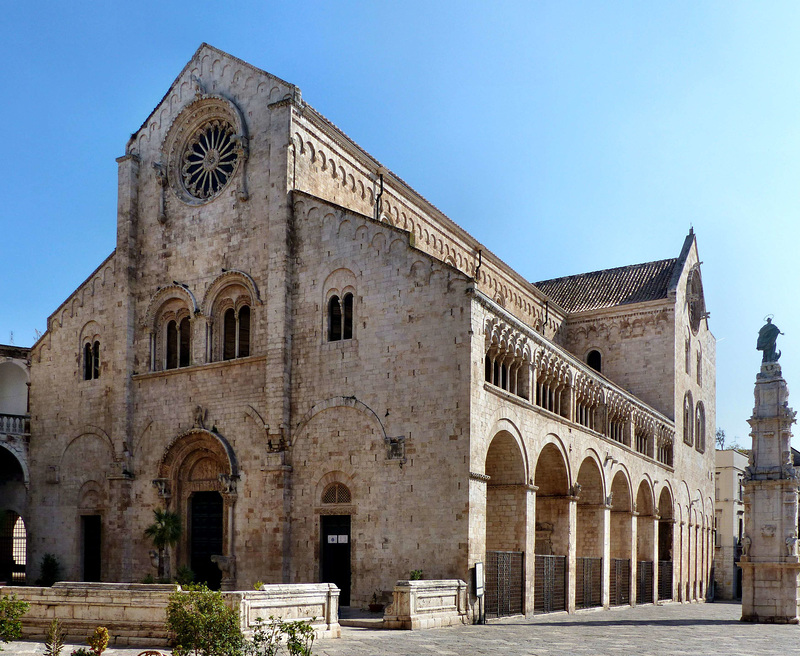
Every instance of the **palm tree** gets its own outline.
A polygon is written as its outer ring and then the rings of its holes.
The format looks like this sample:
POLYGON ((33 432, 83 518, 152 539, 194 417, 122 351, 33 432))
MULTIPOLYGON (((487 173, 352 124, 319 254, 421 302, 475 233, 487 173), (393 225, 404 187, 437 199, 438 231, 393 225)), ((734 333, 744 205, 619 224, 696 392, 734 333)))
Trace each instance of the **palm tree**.
POLYGON ((160 580, 168 579, 170 575, 169 549, 178 543, 182 532, 181 520, 178 514, 167 510, 154 509, 155 522, 145 529, 145 535, 151 539, 155 548, 158 549, 158 576, 160 580))

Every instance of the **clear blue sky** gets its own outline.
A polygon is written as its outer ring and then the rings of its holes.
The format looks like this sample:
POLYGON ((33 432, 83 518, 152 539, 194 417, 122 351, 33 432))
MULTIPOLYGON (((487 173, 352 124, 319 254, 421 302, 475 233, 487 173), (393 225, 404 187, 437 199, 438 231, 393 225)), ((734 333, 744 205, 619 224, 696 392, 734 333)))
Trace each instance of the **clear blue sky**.
POLYGON ((711 328, 717 339, 717 424, 746 445, 760 355, 754 350, 757 332, 768 312, 786 335, 779 340, 785 378, 800 396, 800 307, 795 295, 799 280, 800 129, 800 2, 700 2, 262 2, 4 3, 0 42, 2 93, 0 135, 4 201, 0 206, 3 266, 0 270, 0 342, 30 345, 48 316, 115 247, 116 157, 203 40, 298 85, 308 102, 531 281, 676 256, 691 225, 697 233, 711 328))

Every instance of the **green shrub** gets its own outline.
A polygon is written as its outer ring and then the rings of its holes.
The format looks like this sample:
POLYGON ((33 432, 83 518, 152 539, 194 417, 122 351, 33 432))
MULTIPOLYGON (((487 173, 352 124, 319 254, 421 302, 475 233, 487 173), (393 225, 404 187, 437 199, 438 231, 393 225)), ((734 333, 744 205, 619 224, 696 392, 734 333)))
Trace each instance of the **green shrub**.
POLYGON ((414 569, 416 570, 411 570, 410 575, 410 580, 422 580, 423 578, 423 571, 420 569, 414 569))
POLYGON ((311 624, 305 621, 297 621, 285 622, 281 619, 270 616, 268 623, 260 618, 256 619, 253 637, 245 642, 244 649, 245 656, 277 656, 281 654, 288 654, 292 656, 312 656, 312 650, 315 634, 311 624))
POLYGON ((44 656, 59 656, 64 646, 64 642, 66 637, 66 632, 59 619, 55 618, 51 622, 46 632, 44 656))
POLYGON ((142 584, 153 584, 155 583, 155 579, 153 575, 151 574, 147 574, 141 581, 142 584))
POLYGON ((50 553, 46 553, 43 557, 40 569, 40 577, 36 583, 40 586, 49 587, 62 578, 62 574, 60 562, 56 556, 50 553))
POLYGON ((239 623, 238 611, 229 608, 225 603, 221 593, 210 590, 203 584, 195 586, 188 586, 185 591, 177 591, 171 595, 167 610, 167 625, 174 635, 175 648, 172 653, 176 656, 236 656, 242 652, 243 638, 239 623))
POLYGON ((193 570, 189 567, 185 565, 179 567, 176 574, 176 582, 182 586, 187 586, 194 583, 195 576, 193 570))
POLYGON ((107 628, 99 625, 95 630, 93 634, 89 637, 87 641, 90 646, 92 651, 95 656, 101 656, 108 646, 109 640, 109 633, 107 628))
POLYGON ((29 609, 29 603, 19 600, 14 593, 13 595, 0 597, 0 642, 9 642, 20 637, 22 627, 22 623, 20 619, 29 609))
POLYGON ((72 651, 70 656, 94 656, 94 652, 89 649, 85 648, 79 648, 72 651))

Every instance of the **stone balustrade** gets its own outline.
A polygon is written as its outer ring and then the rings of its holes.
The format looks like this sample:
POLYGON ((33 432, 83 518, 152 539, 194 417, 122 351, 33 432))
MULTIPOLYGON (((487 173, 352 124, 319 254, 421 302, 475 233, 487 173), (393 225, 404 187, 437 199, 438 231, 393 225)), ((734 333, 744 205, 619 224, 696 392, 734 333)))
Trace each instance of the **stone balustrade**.
POLYGON ((467 584, 463 581, 455 579, 452 580, 399 580, 393 589, 393 601, 385 611, 383 621, 384 627, 390 629, 424 629, 469 623, 467 600, 467 584))
POLYGON ((30 434, 29 425, 30 419, 29 415, 17 415, 0 413, 0 434, 21 435, 30 434))
MULTIPOLYGON (((110 632, 110 645, 163 646, 169 643, 170 635, 166 625, 166 612, 171 594, 181 588, 176 585, 121 583, 94 583, 60 582, 51 587, 33 587, 9 586, 0 587, 0 595, 14 595, 30 604, 30 609, 23 618, 22 638, 30 640, 43 640, 52 619, 57 618, 62 622, 71 641, 80 642, 98 626, 105 626, 110 632)), ((339 590, 334 584, 295 584, 291 585, 267 585, 258 591, 244 591, 222 592, 223 596, 231 607, 238 608, 243 632, 252 633, 257 617, 266 620, 271 616, 287 620, 304 620, 310 622, 315 630, 317 638, 337 638, 342 633, 337 619, 339 590)))

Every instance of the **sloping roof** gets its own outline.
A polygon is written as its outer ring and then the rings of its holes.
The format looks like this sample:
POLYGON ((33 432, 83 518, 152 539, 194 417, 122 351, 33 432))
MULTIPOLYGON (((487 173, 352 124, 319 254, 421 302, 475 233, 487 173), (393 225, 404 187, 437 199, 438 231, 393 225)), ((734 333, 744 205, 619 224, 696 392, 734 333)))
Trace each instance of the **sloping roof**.
POLYGON ((539 289, 569 313, 588 311, 666 298, 678 258, 657 261, 615 268, 552 279, 533 283, 539 289))

